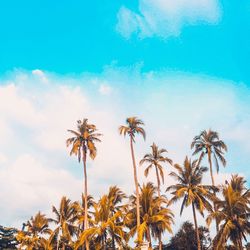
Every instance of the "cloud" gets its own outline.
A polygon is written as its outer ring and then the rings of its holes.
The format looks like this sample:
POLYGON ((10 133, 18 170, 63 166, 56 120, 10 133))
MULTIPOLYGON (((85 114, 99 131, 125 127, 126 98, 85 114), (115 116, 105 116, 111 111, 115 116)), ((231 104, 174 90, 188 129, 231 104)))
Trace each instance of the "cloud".
MULTIPOLYGON (((168 150, 168 156, 178 163, 182 163, 186 154, 191 155, 190 143, 194 136, 204 129, 209 128, 219 131, 221 138, 228 144, 229 152, 226 156, 228 160, 227 169, 221 169, 221 175, 215 180, 223 180, 233 172, 242 172, 248 179, 250 175, 248 168, 249 164, 250 141, 247 135, 250 134, 250 111, 247 97, 250 92, 247 87, 230 81, 199 75, 190 75, 167 71, 143 73, 137 70, 107 67, 103 73, 98 75, 84 75, 72 77, 46 73, 48 81, 45 86, 42 79, 34 77, 32 72, 24 71, 14 72, 6 79, 0 79, 0 165, 1 213, 5 224, 17 226, 39 210, 50 213, 52 204, 57 206, 62 195, 68 195, 72 200, 79 199, 82 189, 82 165, 78 163, 76 157, 70 157, 64 141, 69 135, 66 129, 75 129, 77 120, 86 117, 95 124, 102 135, 102 142, 97 145, 98 155, 94 161, 88 161, 88 174, 89 192, 97 198, 108 190, 110 185, 119 185, 126 193, 132 193, 134 189, 133 176, 128 138, 121 137, 118 133, 118 126, 125 123, 126 116, 136 115, 144 120, 147 137, 145 142, 140 138, 136 138, 135 151, 137 162, 150 150, 150 146, 153 142, 168 150), (113 90, 106 94, 100 93, 100 88, 104 84, 113 90)), ((143 175, 144 167, 139 167, 139 179, 141 183, 149 180, 156 182, 154 173, 146 180, 143 175)), ((167 174, 172 170, 170 166, 166 166, 166 176, 164 189, 173 181, 167 174)), ((204 180, 210 183, 209 173, 204 180)))
POLYGON ((118 13, 118 22, 116 28, 119 33, 126 38, 130 38, 132 34, 136 34, 141 38, 151 37, 155 35, 164 38, 172 36, 178 36, 180 33, 183 27, 190 25, 197 25, 202 23, 211 24, 215 24, 219 21, 221 13, 220 8, 219 0, 194 0, 190 1, 186 0, 178 0, 174 1, 168 0, 138 0, 139 4, 138 13, 124 6, 121 7, 118 13))

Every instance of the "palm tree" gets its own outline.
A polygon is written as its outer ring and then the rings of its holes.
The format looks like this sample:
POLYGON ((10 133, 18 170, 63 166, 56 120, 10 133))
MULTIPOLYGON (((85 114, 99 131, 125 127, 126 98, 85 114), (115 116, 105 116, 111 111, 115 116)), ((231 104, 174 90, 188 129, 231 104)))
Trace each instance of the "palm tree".
POLYGON ((160 185, 161 185, 160 181, 160 177, 161 175, 162 183, 164 183, 164 175, 163 168, 161 164, 167 162, 171 165, 172 165, 172 160, 169 158, 162 155, 163 153, 167 153, 167 150, 165 149, 159 149, 157 145, 154 143, 151 145, 152 153, 146 154, 140 162, 140 165, 147 163, 149 164, 146 168, 144 172, 144 174, 147 178, 149 172, 152 167, 154 167, 156 172, 157 182, 158 195, 160 198, 160 185))
POLYGON ((237 175, 233 175, 229 184, 226 180, 226 183, 220 187, 222 194, 222 199, 217 197, 215 200, 217 211, 213 212, 208 216, 207 220, 208 226, 213 219, 217 220, 220 226, 219 230, 215 238, 214 243, 216 250, 222 249, 225 245, 228 239, 230 239, 236 249, 243 250, 242 239, 247 240, 245 235, 250 234, 250 224, 249 220, 250 216, 250 190, 245 187, 246 181, 241 177, 237 175))
POLYGON ((47 217, 39 211, 36 215, 29 220, 25 226, 27 227, 27 231, 22 230, 18 232, 17 238, 20 243, 20 247, 25 247, 28 249, 45 249, 50 249, 48 242, 50 242, 43 237, 45 235, 49 235, 53 232, 52 231, 49 227, 49 219, 45 218, 47 217), (46 244, 48 247, 46 248, 46 244))
MULTIPOLYGON (((173 214, 167 207, 167 200, 165 196, 156 196, 157 188, 153 184, 149 182, 141 188, 140 197, 140 212, 141 222, 139 232, 139 240, 142 241, 145 237, 149 243, 151 249, 152 245, 151 235, 159 240, 159 245, 161 248, 161 236, 163 232, 163 229, 168 231, 168 232, 172 233, 171 225, 173 224, 173 214)), ((130 235, 133 236, 136 231, 136 210, 135 212, 136 204, 136 198, 133 194, 130 198, 131 204, 131 208, 128 212, 125 218, 125 224, 130 230, 130 235)))
MULTIPOLYGON (((100 142, 102 141, 98 138, 102 135, 98 133, 96 133, 97 130, 95 125, 91 124, 88 123, 88 119, 83 119, 82 121, 80 120, 77 121, 77 131, 71 130, 67 130, 74 135, 74 136, 67 139, 66 142, 67 146, 72 145, 71 152, 70 150, 70 155, 74 154, 79 157, 78 158, 79 163, 82 159, 84 171, 84 187, 85 207, 85 211, 87 211, 87 199, 88 195, 87 182, 87 171, 86 167, 87 155, 89 153, 90 158, 93 159, 96 157, 97 151, 95 144, 95 142, 100 142)), ((87 229, 88 227, 87 212, 85 212, 84 229, 87 229)), ((86 246, 88 250, 87 242, 86 246)))
POLYGON ((119 188, 115 187, 110 187, 109 194, 101 197, 98 203, 94 203, 94 210, 92 219, 91 223, 92 227, 84 231, 80 236, 76 244, 76 249, 83 244, 88 240, 94 245, 95 249, 107 249, 108 241, 110 241, 114 250, 115 248, 115 241, 121 246, 124 240, 125 233, 123 230, 123 226, 122 219, 123 215, 122 210, 120 206, 116 204, 120 203, 125 195, 119 188))
POLYGON ((183 198, 182 204, 181 206, 180 215, 182 214, 184 207, 191 205, 192 207, 194 221, 196 233, 197 245, 199 250, 201 249, 201 247, 198 228, 196 214, 196 208, 200 212, 202 216, 205 209, 212 212, 212 207, 208 200, 212 200, 214 195, 210 192, 216 188, 212 186, 201 185, 203 175, 208 169, 205 167, 201 167, 197 164, 197 160, 192 162, 186 156, 183 166, 177 164, 173 165, 177 172, 171 172, 170 174, 178 183, 174 185, 169 186, 166 191, 172 191, 173 196, 169 202, 171 204, 183 198))
POLYGON ((57 245, 56 249, 59 249, 60 245, 61 244, 64 250, 66 246, 70 246, 72 243, 72 238, 77 232, 77 227, 75 224, 77 220, 77 212, 75 208, 75 204, 71 202, 72 201, 64 196, 61 200, 59 209, 58 209, 54 206, 52 206, 52 210, 55 215, 55 219, 49 219, 56 224, 56 228, 55 228, 51 237, 51 240, 57 240, 57 245))
MULTIPOLYGON (((136 117, 130 117, 126 119, 126 122, 127 126, 120 126, 119 128, 119 132, 120 134, 126 136, 127 134, 130 138, 130 147, 132 160, 133 166, 134 176, 134 180, 136 192, 136 205, 137 225, 137 241, 139 238, 140 218, 139 199, 139 189, 137 175, 137 171, 134 152, 133 145, 134 142, 135 144, 135 135, 138 134, 143 136, 144 140, 145 140, 146 135, 145 130, 141 127, 144 125, 143 121, 139 119, 136 117)), ((139 242, 138 242, 139 244, 141 243, 139 242)))
POLYGON ((199 165, 201 161, 205 155, 206 154, 208 155, 208 159, 210 170, 212 185, 215 186, 212 164, 212 154, 214 159, 216 166, 217 173, 219 170, 219 160, 225 168, 226 164, 226 161, 224 157, 224 152, 228 151, 227 150, 227 147, 225 143, 221 140, 220 141, 218 133, 210 129, 207 131, 205 130, 200 133, 200 135, 194 137, 193 141, 191 144, 191 149, 194 148, 194 150, 193 155, 200 154, 198 163, 199 165))

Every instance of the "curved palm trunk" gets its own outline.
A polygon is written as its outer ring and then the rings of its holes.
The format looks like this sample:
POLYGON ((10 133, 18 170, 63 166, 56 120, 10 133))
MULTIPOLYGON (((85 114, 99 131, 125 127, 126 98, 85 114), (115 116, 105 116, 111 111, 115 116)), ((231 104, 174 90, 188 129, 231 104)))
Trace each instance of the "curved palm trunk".
POLYGON ((158 197, 160 197, 160 179, 158 169, 155 165, 157 179, 157 187, 158 193, 158 197))
POLYGON ((192 206, 194 221, 196 234, 197 244, 197 249, 200 250, 201 250, 201 246, 200 241, 198 228, 197 223, 196 213, 195 210, 194 204, 192 201, 192 206))
MULTIPOLYGON (((87 177, 86 160, 86 150, 83 154, 83 159, 84 175, 84 204, 85 202, 84 207, 84 229, 85 231, 88 227, 88 222, 87 213, 88 215, 87 210, 88 210, 87 205, 87 194, 88 196, 87 187, 87 177)), ((86 246, 86 250, 89 250, 89 243, 90 242, 86 241, 85 246, 86 246)))
POLYGON ((130 137, 130 143, 131 153, 133 165, 134 175, 134 179, 136 191, 136 208, 137 224, 137 240, 139 240, 139 232, 140 222, 140 218, 139 201, 139 189, 138 185, 137 172, 135 159, 133 145, 133 141, 131 135, 130 137))

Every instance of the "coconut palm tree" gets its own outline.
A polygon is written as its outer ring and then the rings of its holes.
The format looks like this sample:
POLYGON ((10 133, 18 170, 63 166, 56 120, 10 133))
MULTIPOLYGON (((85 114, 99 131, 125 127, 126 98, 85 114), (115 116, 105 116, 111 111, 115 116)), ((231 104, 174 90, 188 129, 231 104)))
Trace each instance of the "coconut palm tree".
POLYGON ((143 136, 143 137, 145 141, 146 135, 145 131, 142 126, 144 125, 143 121, 139 119, 136 117, 130 117, 126 119, 126 126, 123 126, 123 125, 119 127, 119 133, 124 136, 128 135, 130 139, 130 146, 134 175, 134 180, 136 192, 136 205, 137 225, 137 241, 139 238, 140 218, 139 199, 139 189, 137 175, 137 169, 135 159, 133 144, 135 143, 135 135, 138 134, 143 136))
POLYGON ((227 147, 225 143, 221 140, 220 141, 218 133, 209 129, 210 130, 205 130, 200 133, 200 135, 194 137, 193 141, 191 144, 191 149, 195 148, 194 149, 193 155, 200 154, 198 163, 200 164, 205 155, 207 154, 208 158, 209 165, 212 184, 214 187, 215 185, 212 164, 212 154, 214 159, 216 167, 217 173, 219 170, 219 160, 225 168, 226 164, 226 161, 224 157, 224 152, 228 151, 227 150, 227 147))
POLYGON ((20 243, 20 247, 25 247, 28 249, 50 249, 48 242, 50 242, 43 236, 49 235, 53 232, 52 231, 49 227, 49 219, 45 218, 47 217, 39 211, 36 215, 29 220, 26 225, 27 229, 27 231, 22 230, 18 232, 17 237, 17 238, 20 243))
POLYGON ((159 149, 157 145, 154 142, 151 146, 152 152, 148 154, 144 155, 143 159, 140 161, 140 165, 144 164, 145 163, 149 164, 146 168, 144 172, 144 175, 147 177, 152 167, 154 167, 156 172, 157 181, 157 185, 158 195, 160 198, 160 187, 161 183, 160 178, 161 176, 162 182, 163 184, 164 182, 164 173, 162 163, 168 162, 171 166, 172 164, 172 160, 169 158, 162 155, 163 153, 167 153, 167 150, 165 149, 159 149))
MULTIPOLYGON (((147 183, 145 186, 145 183, 141 189, 140 196, 140 212, 141 222, 139 232, 139 240, 142 241, 145 237, 149 243, 151 249, 152 245, 151 234, 155 238, 159 239, 159 246, 161 246, 161 234, 164 232, 158 229, 164 229, 171 233, 172 233, 171 225, 173 224, 173 214, 167 207, 167 201, 166 197, 162 195, 160 196, 157 195, 157 188, 151 183, 147 183)), ((130 198, 131 208, 128 212, 125 218, 125 224, 130 230, 130 235, 133 236, 136 231, 136 198, 133 194, 130 198)))
POLYGON ((215 236, 214 245, 216 250, 222 249, 225 245, 228 239, 231 241, 236 249, 243 250, 242 239, 247 240, 246 237, 250 232, 250 190, 245 187, 246 181, 241 177, 237 175, 233 175, 230 182, 225 181, 227 182, 223 185, 219 187, 222 193, 222 199, 217 197, 215 200, 217 211, 213 212, 208 216, 207 220, 208 226, 214 218, 218 221, 220 227, 216 237, 215 236))
MULTIPOLYGON (((91 159, 95 158, 97 153, 97 149, 95 145, 95 142, 100 142, 102 141, 98 138, 102 135, 100 133, 96 133, 97 130, 95 125, 91 124, 88 123, 88 119, 83 119, 82 121, 80 120, 77 121, 77 131, 72 130, 68 130, 70 133, 74 135, 74 136, 67 139, 66 142, 67 146, 73 145, 72 146, 70 153, 70 155, 75 154, 78 158, 79 163, 82 159, 84 171, 84 183, 85 211, 87 211, 87 200, 88 195, 87 182, 87 169, 86 164, 88 152, 91 159)), ((85 213, 84 228, 85 229, 89 228, 88 227, 87 212, 85 213)), ((86 245, 87 249, 89 248, 87 242, 86 245)))
POLYGON ((95 249, 107 249, 108 241, 114 241, 110 244, 113 244, 113 249, 115 249, 115 242, 121 246, 123 242, 125 233, 124 233, 123 229, 122 216, 123 218, 122 210, 115 206, 116 205, 114 201, 116 200, 117 203, 122 200, 123 193, 119 189, 115 187, 111 187, 109 194, 101 197, 98 203, 94 203, 94 211, 92 214, 91 227, 83 232, 82 233, 79 238, 75 245, 76 249, 83 244, 88 240, 94 245, 95 249), (114 190, 116 190, 116 195, 114 194, 114 190), (117 195, 121 197, 114 197, 117 195))
POLYGON ((197 164, 197 160, 193 161, 193 162, 186 157, 183 166, 178 165, 180 164, 175 164, 174 167, 177 172, 171 172, 170 176, 174 178, 178 183, 174 185, 169 186, 166 191, 172 191, 173 196, 168 203, 171 204, 183 198, 182 204, 181 206, 180 215, 182 214, 184 207, 191 205, 192 207, 194 221, 196 233, 197 245, 199 250, 201 249, 196 213, 196 208, 200 212, 202 216, 205 209, 211 212, 213 211, 212 207, 209 201, 213 199, 213 194, 210 192, 216 188, 213 186, 206 186, 201 184, 203 175, 208 169, 206 167, 202 167, 197 164))
POLYGON ((51 238, 51 240, 57 240, 57 245, 56 249, 60 249, 59 248, 61 244, 63 249, 67 246, 71 246, 73 242, 72 241, 72 237, 77 234, 77 229, 78 229, 76 225, 77 217, 77 212, 75 208, 75 204, 71 202, 72 201, 64 196, 63 196, 60 202, 60 205, 58 210, 55 206, 52 206, 52 211, 55 215, 55 219, 50 219, 52 222, 56 224, 56 227, 53 232, 51 238))

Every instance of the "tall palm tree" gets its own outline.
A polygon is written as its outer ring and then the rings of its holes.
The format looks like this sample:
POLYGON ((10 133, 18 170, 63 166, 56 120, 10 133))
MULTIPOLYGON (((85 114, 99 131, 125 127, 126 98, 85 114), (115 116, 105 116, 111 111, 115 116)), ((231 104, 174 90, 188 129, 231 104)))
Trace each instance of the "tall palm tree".
MULTIPOLYGON (((100 142, 102 141, 98 138, 102 135, 100 133, 96 133, 97 130, 95 125, 91 124, 88 123, 88 119, 83 119, 82 121, 80 120, 77 121, 77 131, 72 130, 68 130, 70 133, 74 135, 74 136, 67 139, 66 142, 67 146, 73 145, 72 146, 70 153, 70 155, 74 154, 79 157, 78 158, 79 163, 82 159, 84 171, 84 187, 85 207, 85 211, 87 211, 87 199, 88 195, 87 182, 87 167, 86 169, 87 154, 89 153, 90 158, 93 159, 96 157, 97 151, 95 144, 95 142, 100 142)), ((84 229, 87 229, 88 227, 87 212, 85 212, 84 229)))
POLYGON ((53 240, 57 239, 57 245, 56 249, 60 249, 59 248, 61 244, 63 249, 67 246, 73 245, 72 244, 72 237, 77 234, 77 229, 78 229, 76 225, 77 218, 77 214, 74 203, 72 203, 70 199, 69 199, 64 196, 61 200, 60 203, 59 209, 58 209, 54 206, 52 206, 52 210, 55 215, 55 219, 49 219, 56 224, 56 227, 53 232, 51 239, 53 240))
POLYGON ((174 185, 169 186, 166 191, 172 191, 173 196, 169 202, 171 204, 183 198, 182 204, 181 206, 180 215, 182 214, 184 207, 191 205, 192 209, 195 227, 198 250, 201 250, 201 247, 197 222, 196 209, 200 212, 202 216, 205 209, 211 212, 213 211, 212 207, 209 201, 213 199, 213 194, 210 192, 216 188, 213 186, 206 186, 201 184, 203 175, 208 169, 206 167, 202 167, 197 164, 197 160, 193 161, 193 162, 186 157, 183 166, 177 164, 173 165, 177 172, 171 172, 170 174, 178 183, 174 185))
MULTIPOLYGON (((141 188, 140 197, 140 216, 141 222, 139 232, 139 238, 141 242, 145 237, 149 243, 151 249, 152 245, 151 235, 159 240, 159 246, 161 246, 161 236, 164 231, 159 229, 165 229, 169 232, 172 233, 171 225, 173 224, 173 213, 167 207, 167 201, 166 197, 162 195, 160 196, 157 195, 157 188, 153 184, 149 182, 141 188)), ((130 235, 133 236, 136 231, 136 198, 133 194, 130 198, 131 204, 131 208, 128 212, 125 218, 125 224, 130 230, 130 235)))
POLYGON ((149 164, 146 168, 144 172, 144 175, 147 177, 150 170, 153 166, 155 168, 157 180, 157 185, 158 195, 160 198, 160 186, 161 184, 160 177, 161 175, 162 183, 164 183, 164 173, 162 163, 168 162, 171 166, 172 164, 172 160, 169 158, 162 155, 163 153, 167 153, 167 150, 165 149, 159 149, 157 145, 154 142, 151 146, 152 152, 148 154, 144 155, 143 159, 140 161, 140 165, 147 163, 149 164))
POLYGON ((39 211, 36 215, 29 220, 25 226, 27 227, 27 231, 22 230, 18 232, 17 238, 20 243, 20 247, 25 247, 28 249, 45 249, 50 249, 48 241, 44 236, 49 235, 53 232, 52 231, 49 227, 49 219, 45 218, 47 217, 39 211), (45 245, 48 245, 47 248, 46 247, 45 245))
POLYGON ((214 159, 216 167, 217 173, 219 170, 219 160, 225 168, 226 164, 226 161, 224 157, 224 152, 228 151, 227 150, 227 147, 225 143, 221 140, 220 141, 218 133, 209 129, 210 130, 205 130, 200 133, 200 135, 194 137, 193 141, 191 144, 191 149, 194 148, 194 150, 193 155, 200 154, 199 159, 199 164, 206 154, 208 155, 208 159, 210 170, 212 185, 215 186, 212 164, 212 154, 214 159))
POLYGON ((213 212, 208 216, 207 220, 208 226, 214 218, 217 220, 220 226, 216 237, 214 241, 215 249, 217 250, 222 249, 225 245, 228 239, 232 242, 235 248, 239 250, 243 250, 242 239, 247 240, 246 236, 250 234, 250 190, 245 187, 246 181, 241 177, 237 175, 233 175, 230 182, 226 182, 224 185, 220 186, 222 193, 222 199, 216 197, 215 203, 217 207, 217 211, 213 212))
POLYGON ((119 133, 124 136, 128 135, 130 139, 130 146, 134 175, 134 180, 136 192, 136 205, 137 225, 137 240, 139 240, 140 217, 139 200, 139 189, 137 175, 137 169, 136 165, 134 152, 133 143, 135 143, 135 135, 138 134, 143 136, 143 137, 145 141, 146 135, 145 131, 142 126, 144 125, 143 121, 139 119, 136 117, 130 117, 126 119, 126 126, 123 126, 123 125, 119 127, 119 133))

